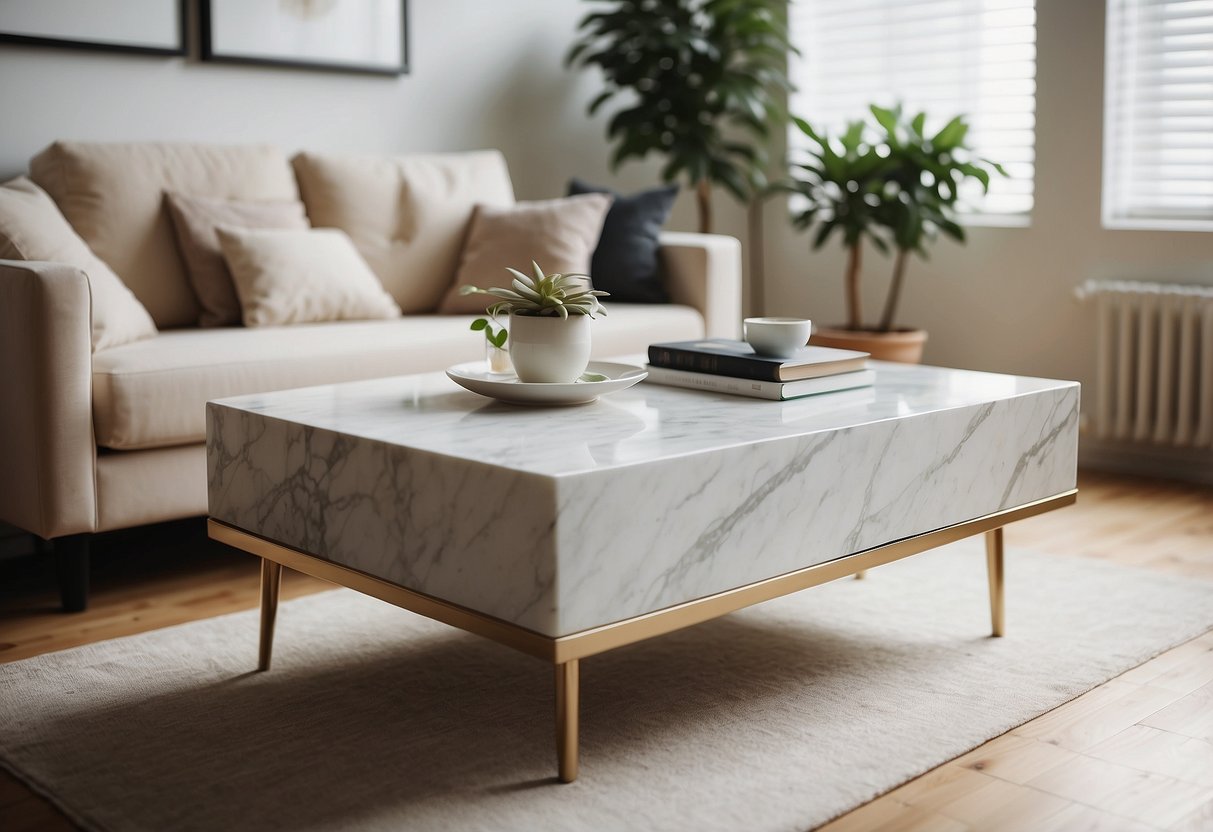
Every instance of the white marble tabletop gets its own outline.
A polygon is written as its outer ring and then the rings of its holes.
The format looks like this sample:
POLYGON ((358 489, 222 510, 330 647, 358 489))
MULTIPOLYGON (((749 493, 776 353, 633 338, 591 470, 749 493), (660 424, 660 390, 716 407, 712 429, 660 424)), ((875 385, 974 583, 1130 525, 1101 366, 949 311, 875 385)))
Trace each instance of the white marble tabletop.
MULTIPOLYGON (((647 382, 587 405, 567 407, 531 407, 499 403, 459 387, 440 372, 221 399, 221 404, 302 425, 547 476, 568 475, 872 423, 976 405, 1042 391, 1077 387, 1071 382, 924 366, 871 362, 876 374, 875 386, 779 402, 663 386, 647 382)), ((644 356, 634 355, 611 360, 644 366, 644 356)))
POLYGON ((497 403, 464 390, 439 373, 244 396, 208 403, 208 483, 210 514, 222 522, 550 636, 559 636, 644 613, 1064 492, 1075 486, 1079 389, 1077 383, 877 362, 875 387, 778 402, 660 386, 646 382, 583 407, 529 408, 497 403))

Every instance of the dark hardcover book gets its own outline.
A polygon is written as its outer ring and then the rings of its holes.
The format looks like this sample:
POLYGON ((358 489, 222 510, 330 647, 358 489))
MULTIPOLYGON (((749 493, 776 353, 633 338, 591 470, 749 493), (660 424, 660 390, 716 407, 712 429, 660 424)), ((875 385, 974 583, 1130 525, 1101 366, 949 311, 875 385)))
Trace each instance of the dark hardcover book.
POLYGON ((793 357, 786 359, 757 355, 749 344, 743 341, 716 338, 702 340, 653 344, 648 349, 649 362, 652 366, 763 381, 787 382, 863 370, 870 354, 863 352, 815 346, 801 347, 793 357))

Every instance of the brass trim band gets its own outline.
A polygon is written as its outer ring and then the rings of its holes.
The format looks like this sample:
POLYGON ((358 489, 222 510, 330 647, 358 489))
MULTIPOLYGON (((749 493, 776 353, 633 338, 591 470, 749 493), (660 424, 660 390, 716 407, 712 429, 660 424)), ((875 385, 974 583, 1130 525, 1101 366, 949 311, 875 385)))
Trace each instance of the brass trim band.
POLYGON ((847 576, 862 577, 866 570, 980 533, 985 533, 993 636, 1004 635, 1003 525, 1075 503, 1077 489, 1044 499, 807 567, 796 571, 617 622, 555 638, 392 583, 345 566, 310 555, 212 519, 208 521, 209 537, 261 557, 261 631, 258 670, 269 670, 282 566, 359 591, 413 612, 487 638, 554 663, 558 779, 566 784, 577 779, 579 766, 579 734, 580 659, 710 620, 743 608, 847 576))
MULTIPOLYGON (((360 571, 298 551, 212 519, 207 522, 211 538, 295 570, 362 592, 416 613, 487 638, 557 664, 586 657, 703 622, 755 604, 845 577, 1020 520, 1075 503, 1077 489, 1061 494, 849 555, 750 584, 627 619, 559 637, 552 637, 392 583, 360 571)), ((1001 629, 1001 601, 994 611, 996 629, 1001 629)), ((994 584, 991 580, 992 603, 994 584)))

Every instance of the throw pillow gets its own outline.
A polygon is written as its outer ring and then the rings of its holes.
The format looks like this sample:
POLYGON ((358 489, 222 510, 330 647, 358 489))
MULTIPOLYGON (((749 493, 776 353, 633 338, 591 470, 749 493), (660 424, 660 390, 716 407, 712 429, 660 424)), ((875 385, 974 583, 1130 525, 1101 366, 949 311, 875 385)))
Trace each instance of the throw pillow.
POLYGON ((454 279, 475 203, 507 207, 515 202, 505 158, 496 150, 382 157, 330 154, 302 153, 292 159, 301 194, 312 226, 338 228, 348 233, 364 259, 406 314, 435 312, 454 279))
POLYGON ((91 343, 94 351, 156 336, 157 329, 148 312, 110 267, 97 257, 70 225, 49 196, 28 178, 21 177, 0 185, 0 258, 58 262, 81 269, 88 279, 91 298, 91 343))
POLYGON ((588 194, 567 198, 521 203, 505 208, 476 205, 454 284, 450 288, 438 310, 441 314, 481 314, 493 300, 477 295, 460 295, 460 287, 471 284, 482 288, 510 286, 512 276, 506 271, 507 267, 528 271, 532 259, 547 273, 589 273, 591 254, 601 232, 604 219, 611 204, 611 197, 603 194, 588 194))
POLYGON ((592 258, 591 273, 595 287, 610 293, 612 299, 621 302, 650 303, 665 303, 670 299, 660 279, 658 253, 660 232, 670 213, 678 193, 678 185, 647 190, 626 197, 604 187, 595 186, 575 178, 569 183, 568 194, 609 193, 614 199, 592 258))
POLYGON ((241 308, 230 273, 223 257, 216 228, 220 225, 243 228, 284 229, 304 230, 310 227, 302 203, 297 201, 238 201, 191 196, 170 192, 166 196, 178 243, 185 264, 187 276, 200 304, 199 326, 209 327, 238 325, 241 321, 241 308))
POLYGON ((336 229, 288 230, 241 229, 220 225, 216 231, 241 304, 243 324, 250 327, 326 321, 394 318, 401 314, 399 307, 385 291, 344 232, 336 229))

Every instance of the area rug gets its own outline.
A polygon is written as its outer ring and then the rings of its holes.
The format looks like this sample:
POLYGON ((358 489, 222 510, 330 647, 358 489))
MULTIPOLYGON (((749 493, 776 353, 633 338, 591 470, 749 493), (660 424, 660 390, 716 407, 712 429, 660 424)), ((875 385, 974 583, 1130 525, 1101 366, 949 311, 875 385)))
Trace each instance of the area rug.
POLYGON ((551 668, 544 663, 343 589, 283 604, 279 617, 274 669, 255 674, 256 612, 225 616, 0 666, 0 762, 89 830, 638 830, 806 830, 824 822, 1213 626, 1213 585, 1082 559, 1008 551, 1008 636, 989 638, 984 556, 972 540, 872 571, 866 581, 841 581, 582 662, 582 776, 571 786, 555 783, 551 668))

